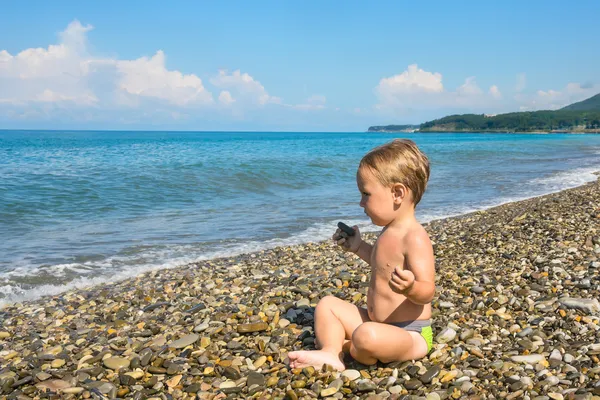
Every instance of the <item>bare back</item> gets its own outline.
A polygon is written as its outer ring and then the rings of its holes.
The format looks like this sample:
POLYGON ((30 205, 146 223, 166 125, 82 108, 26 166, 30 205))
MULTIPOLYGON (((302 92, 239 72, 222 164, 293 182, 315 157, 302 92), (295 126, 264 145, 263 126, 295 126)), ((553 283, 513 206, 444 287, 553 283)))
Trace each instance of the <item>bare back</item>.
MULTIPOLYGON (((424 228, 416 220, 412 223, 399 227, 387 227, 381 234, 373 247, 370 259, 371 271, 371 278, 368 293, 367 302, 369 318, 373 321, 391 323, 431 318, 431 303, 423 305, 413 303, 404 295, 394 292, 389 285, 390 278, 396 266, 401 266, 405 269, 413 272, 418 279, 416 271, 411 267, 409 254, 413 254, 413 258, 420 257, 433 260, 433 252, 429 238, 424 228), (418 248, 410 248, 415 240, 426 243, 418 248), (432 254, 419 254, 422 253, 429 253, 429 248, 432 254)), ((433 277, 434 265, 430 266, 431 271, 426 271, 425 275, 433 277)), ((418 271, 422 276, 422 271, 418 271)))

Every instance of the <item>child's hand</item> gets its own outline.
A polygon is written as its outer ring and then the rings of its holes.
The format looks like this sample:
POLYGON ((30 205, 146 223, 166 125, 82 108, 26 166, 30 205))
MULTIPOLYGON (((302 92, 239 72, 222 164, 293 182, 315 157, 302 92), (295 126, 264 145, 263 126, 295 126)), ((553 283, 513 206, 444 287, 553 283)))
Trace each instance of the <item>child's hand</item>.
POLYGON ((414 284, 415 280, 415 276, 411 271, 403 269, 396 267, 392 273, 392 275, 389 284, 392 290, 397 293, 406 295, 412 288, 414 284))
POLYGON ((358 227, 356 225, 352 227, 356 233, 352 236, 349 236, 344 232, 338 228, 331 238, 346 251, 350 251, 354 253, 358 250, 362 241, 361 235, 358 227))

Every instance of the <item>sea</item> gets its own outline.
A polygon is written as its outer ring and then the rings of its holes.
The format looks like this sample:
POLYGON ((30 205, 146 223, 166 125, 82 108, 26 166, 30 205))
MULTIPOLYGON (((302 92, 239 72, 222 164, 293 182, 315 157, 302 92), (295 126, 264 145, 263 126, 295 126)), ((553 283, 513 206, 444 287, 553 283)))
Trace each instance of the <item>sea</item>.
POLYGON ((600 171, 600 135, 556 134, 378 133, 230 132, 82 131, 0 131, 0 307, 99 283, 121 280, 148 271, 271 248, 330 239, 339 220, 367 231, 376 231, 359 206, 360 195, 356 185, 356 166, 367 151, 398 137, 413 139, 431 160, 431 178, 426 192, 416 211, 421 223, 466 213, 578 186, 597 179, 593 172, 600 171))

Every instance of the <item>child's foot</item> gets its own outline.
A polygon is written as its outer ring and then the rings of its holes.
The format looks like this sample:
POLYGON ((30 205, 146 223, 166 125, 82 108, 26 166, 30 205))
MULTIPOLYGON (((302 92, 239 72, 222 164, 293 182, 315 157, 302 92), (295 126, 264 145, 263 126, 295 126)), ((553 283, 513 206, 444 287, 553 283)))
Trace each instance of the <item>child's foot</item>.
POLYGON ((302 368, 312 366, 316 368, 320 368, 325 364, 331 365, 334 368, 339 371, 345 370, 345 366, 338 356, 330 352, 319 350, 313 351, 295 351, 288 353, 288 356, 291 368, 302 368))

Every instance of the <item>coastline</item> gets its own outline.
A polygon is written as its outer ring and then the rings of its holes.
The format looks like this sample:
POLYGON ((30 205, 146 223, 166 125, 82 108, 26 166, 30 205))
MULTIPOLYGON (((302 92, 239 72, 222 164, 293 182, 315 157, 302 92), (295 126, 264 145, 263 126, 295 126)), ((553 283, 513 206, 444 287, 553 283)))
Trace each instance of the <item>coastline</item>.
MULTIPOLYGON (((368 268, 353 255, 343 254, 329 241, 277 248, 146 273, 132 279, 75 290, 29 302, 8 305, 0 310, 0 394, 18 393, 33 396, 46 388, 75 399, 96 390, 110 397, 154 396, 166 391, 176 398, 240 396, 298 397, 325 389, 338 374, 331 372, 305 371, 296 375, 283 365, 287 351, 313 345, 311 308, 323 295, 332 294, 362 305, 365 299, 368 268)), ((600 395, 600 330, 598 317, 600 290, 600 180, 582 186, 425 224, 435 246, 438 291, 434 303, 434 333, 439 338, 427 360, 366 368, 350 363, 347 367, 364 371, 361 377, 344 378, 334 393, 361 397, 376 393, 394 398, 404 394, 421 395, 437 390, 441 396, 480 396, 488 394, 509 398, 546 393, 600 395), (564 296, 583 300, 559 301, 564 296)), ((367 240, 374 240, 375 234, 365 234, 367 240)))
POLYGON ((380 133, 449 133, 490 134, 563 134, 600 134, 600 129, 582 130, 564 130, 542 131, 520 131, 498 130, 471 130, 449 129, 427 129, 423 130, 418 129, 414 130, 368 130, 365 132, 380 133))

